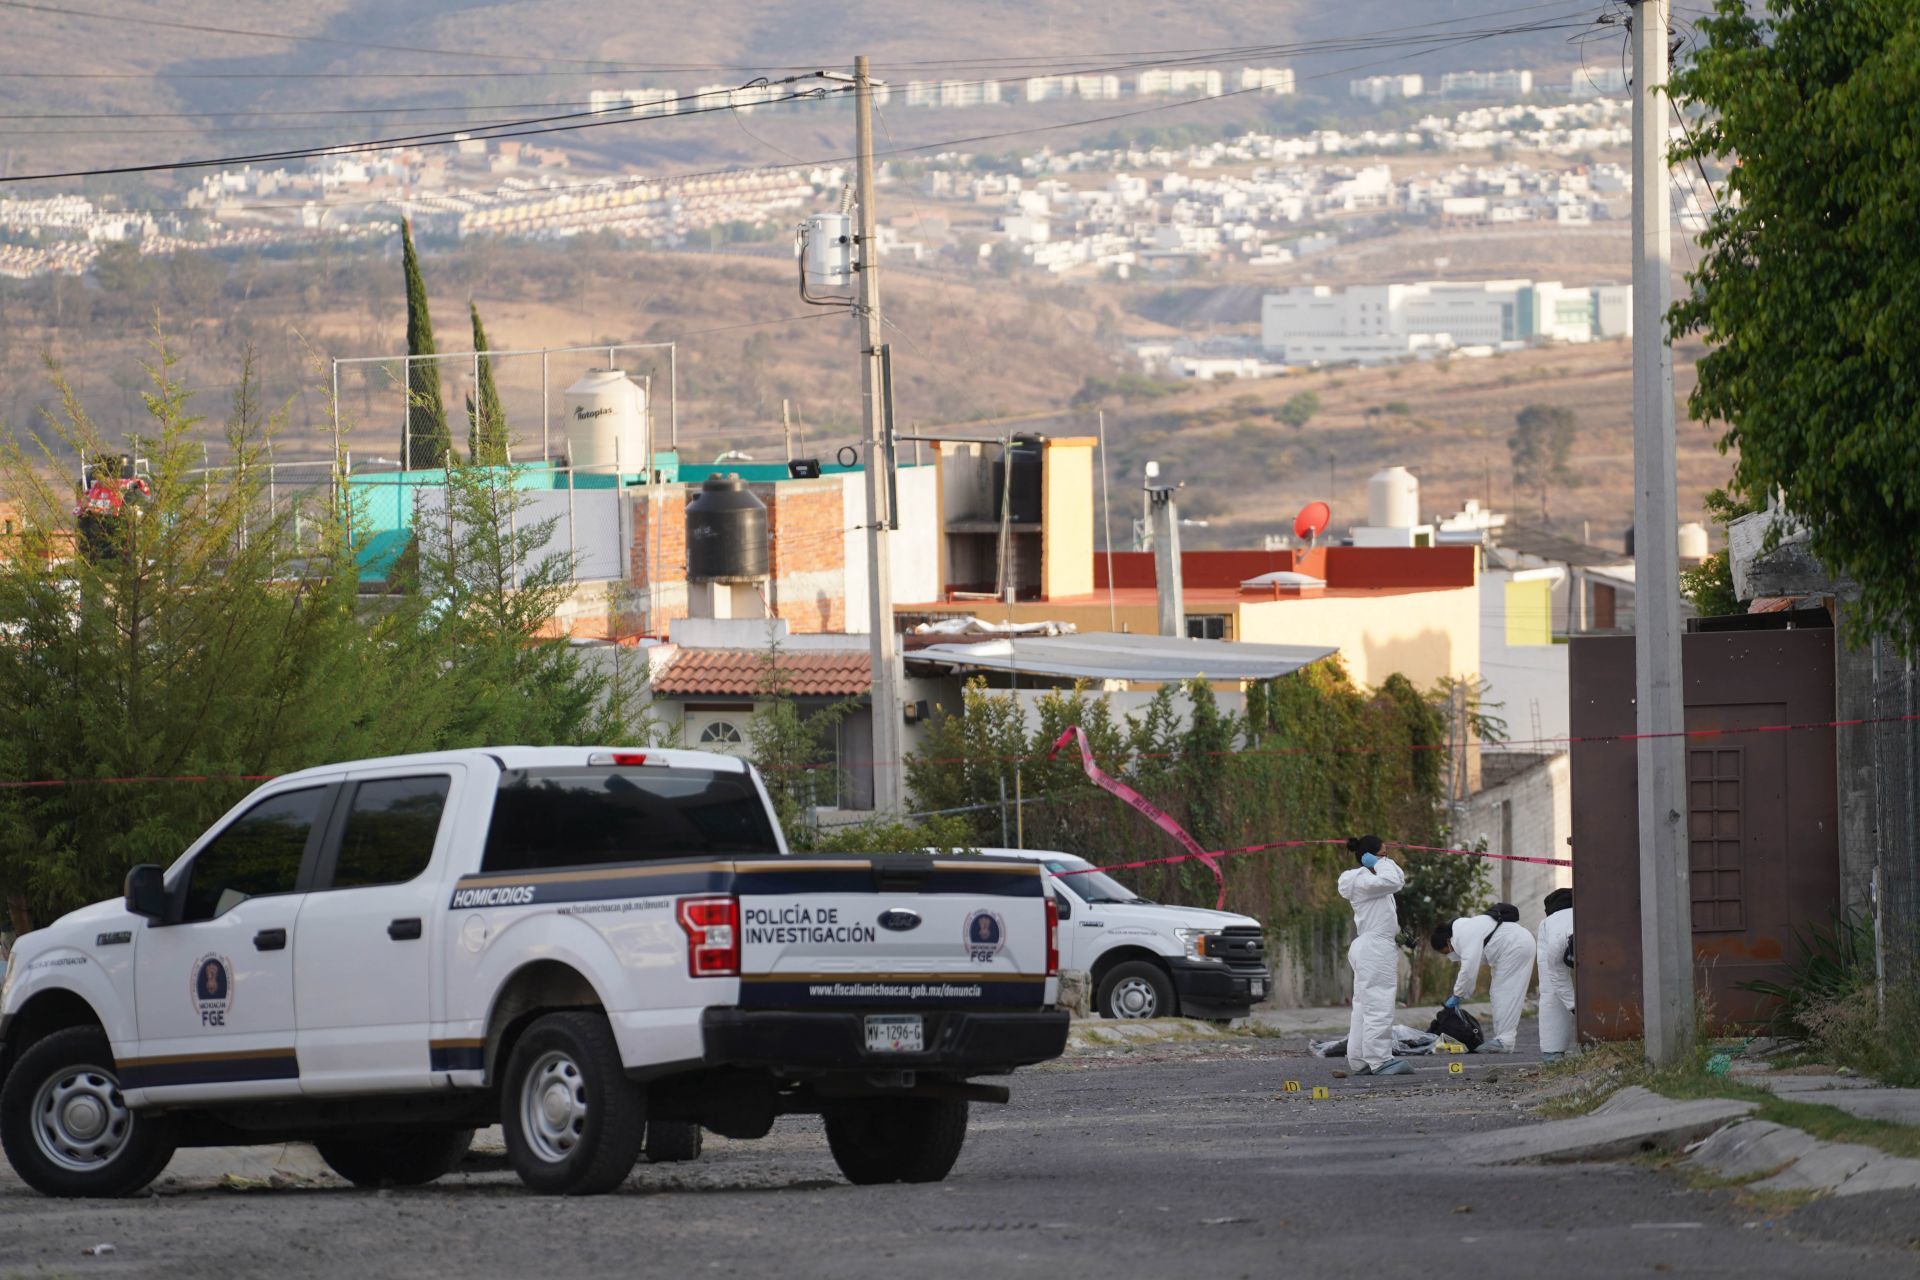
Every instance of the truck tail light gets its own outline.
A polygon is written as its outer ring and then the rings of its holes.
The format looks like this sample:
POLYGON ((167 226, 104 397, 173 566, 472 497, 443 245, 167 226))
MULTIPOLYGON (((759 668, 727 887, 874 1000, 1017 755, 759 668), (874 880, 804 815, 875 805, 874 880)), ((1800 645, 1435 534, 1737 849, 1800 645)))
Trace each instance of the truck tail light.
POLYGON ((738 976, 740 969, 740 946, 738 900, 730 896, 680 898, 676 904, 676 919, 688 939, 688 972, 691 977, 738 976))
POLYGON ((587 761, 591 767, 623 767, 642 766, 648 763, 648 753, 640 752, 617 751, 592 753, 587 761))
POLYGON ((1057 900, 1049 893, 1046 898, 1047 943, 1046 963, 1046 976, 1056 976, 1059 971, 1059 909, 1057 900))

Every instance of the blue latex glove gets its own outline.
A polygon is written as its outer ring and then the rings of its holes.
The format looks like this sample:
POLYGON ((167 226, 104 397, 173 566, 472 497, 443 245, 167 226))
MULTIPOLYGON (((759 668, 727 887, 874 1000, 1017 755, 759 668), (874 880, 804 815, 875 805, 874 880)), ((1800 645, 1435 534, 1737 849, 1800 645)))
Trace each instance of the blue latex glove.
POLYGON ((1371 853, 1365 853, 1360 858, 1361 864, 1370 871, 1380 859, 1378 855, 1371 853))
POLYGON ((1450 996, 1445 1003, 1445 1008, 1450 1009, 1457 1009, 1461 1002, 1459 997, 1455 996, 1450 996))

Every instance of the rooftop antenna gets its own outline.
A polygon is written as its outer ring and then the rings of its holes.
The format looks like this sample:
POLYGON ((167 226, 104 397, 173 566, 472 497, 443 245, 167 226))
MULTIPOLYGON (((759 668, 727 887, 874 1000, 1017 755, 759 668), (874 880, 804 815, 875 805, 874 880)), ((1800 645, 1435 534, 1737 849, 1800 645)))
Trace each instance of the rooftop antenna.
POLYGON ((1325 501, 1313 501, 1301 509, 1294 523, 1295 537, 1305 542, 1307 551, 1313 550, 1319 536, 1327 530, 1331 522, 1332 514, 1330 506, 1325 501))

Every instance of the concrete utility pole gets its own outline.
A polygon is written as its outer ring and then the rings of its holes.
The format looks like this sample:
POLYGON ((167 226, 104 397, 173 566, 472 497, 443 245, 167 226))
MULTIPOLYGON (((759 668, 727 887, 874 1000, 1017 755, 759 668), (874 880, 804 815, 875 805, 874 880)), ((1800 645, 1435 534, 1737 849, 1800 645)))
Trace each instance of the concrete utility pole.
POLYGON ((1655 1065, 1673 1065, 1690 1050, 1694 1029, 1686 755, 1678 579, 1676 451, 1672 359, 1664 324, 1670 301, 1671 212, 1667 150, 1669 143, 1668 51, 1670 0, 1635 0, 1631 23, 1633 58, 1633 371, 1635 451, 1635 620, 1638 819, 1644 1036, 1647 1058, 1655 1065))
POLYGON ((902 716, 896 661, 889 535, 895 516, 889 505, 891 487, 884 472, 893 454, 885 435, 891 418, 883 399, 880 310, 872 121, 872 83, 867 55, 859 55, 855 61, 858 223, 857 228, 858 311, 861 319, 862 405, 866 442, 865 482, 869 568, 869 602, 874 806, 879 813, 897 813, 904 810, 902 716))
POLYGON ((1184 613, 1178 514, 1174 486, 1156 485, 1157 467, 1150 464, 1146 494, 1152 522, 1151 540, 1156 573, 1159 631, 1160 635, 1183 637, 1187 634, 1184 613))

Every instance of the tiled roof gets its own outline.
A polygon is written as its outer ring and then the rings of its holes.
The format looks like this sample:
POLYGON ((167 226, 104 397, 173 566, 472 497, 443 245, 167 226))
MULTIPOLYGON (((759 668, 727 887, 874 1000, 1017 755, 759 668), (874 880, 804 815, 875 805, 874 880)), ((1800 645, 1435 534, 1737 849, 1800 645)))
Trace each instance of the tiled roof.
POLYGON ((765 650, 712 649, 685 649, 652 681, 655 695, 712 695, 757 696, 776 689, 797 697, 842 697, 869 693, 871 686, 871 669, 868 654, 855 652, 779 652, 776 669, 770 669, 770 655, 765 650))

